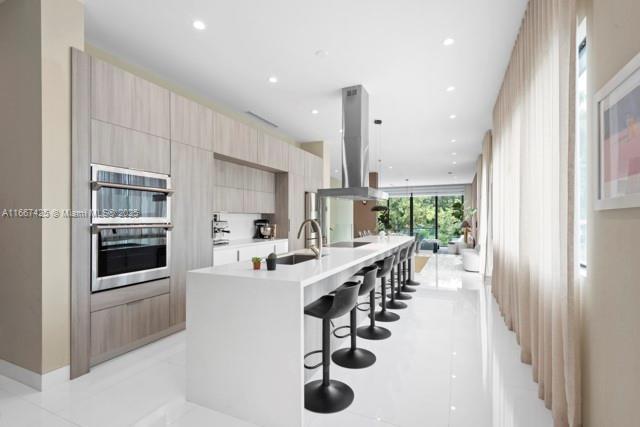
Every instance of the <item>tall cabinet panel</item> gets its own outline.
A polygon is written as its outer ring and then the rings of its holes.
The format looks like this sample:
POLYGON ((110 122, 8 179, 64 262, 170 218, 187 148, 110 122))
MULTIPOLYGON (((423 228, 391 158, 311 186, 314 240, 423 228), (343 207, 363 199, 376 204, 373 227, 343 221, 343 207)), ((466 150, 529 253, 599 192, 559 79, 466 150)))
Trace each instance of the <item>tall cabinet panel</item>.
POLYGON ((166 89, 145 80, 119 68, 98 59, 92 57, 91 102, 91 117, 95 119, 164 138, 170 138, 170 92, 166 89))
POLYGON ((263 166, 281 171, 289 171, 289 144, 273 136, 263 132, 259 134, 257 161, 263 166))
POLYGON ((171 267, 171 325, 185 322, 186 272, 193 269, 210 266, 212 261, 211 222, 211 215, 213 211, 214 181, 214 160, 212 152, 177 142, 172 141, 171 148, 172 184, 175 190, 172 202, 172 220, 174 227, 172 234, 171 267))
POLYGON ((313 192, 317 192, 318 188, 322 188, 322 175, 323 163, 323 159, 310 153, 304 152, 305 160, 305 191, 313 192))

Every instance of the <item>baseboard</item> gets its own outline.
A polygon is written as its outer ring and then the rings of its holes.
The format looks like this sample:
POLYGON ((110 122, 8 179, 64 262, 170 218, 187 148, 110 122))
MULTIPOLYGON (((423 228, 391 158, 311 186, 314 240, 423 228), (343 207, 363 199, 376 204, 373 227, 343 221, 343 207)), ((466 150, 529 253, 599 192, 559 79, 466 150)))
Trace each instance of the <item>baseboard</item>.
POLYGON ((69 381, 70 375, 70 367, 66 366, 44 374, 40 374, 19 366, 7 361, 0 359, 0 375, 7 377, 26 385, 38 391, 42 391, 50 388, 56 385, 69 381))

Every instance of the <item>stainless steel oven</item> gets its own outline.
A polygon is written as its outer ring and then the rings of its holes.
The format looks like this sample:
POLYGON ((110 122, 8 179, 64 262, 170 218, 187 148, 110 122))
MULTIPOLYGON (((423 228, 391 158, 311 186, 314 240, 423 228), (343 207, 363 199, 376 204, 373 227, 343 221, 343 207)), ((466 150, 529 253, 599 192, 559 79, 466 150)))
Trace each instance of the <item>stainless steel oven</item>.
POLYGON ((161 174, 94 164, 92 168, 92 228, 91 287, 92 293, 171 276, 170 275, 171 231, 171 196, 173 192, 170 176, 161 174))
POLYGON ((92 164, 92 224, 135 223, 141 224, 160 223, 170 223, 171 211, 171 178, 167 175, 101 165, 92 164))
POLYGON ((92 270, 91 291, 96 292, 170 276, 170 246, 172 225, 168 224, 94 224, 92 228, 92 270))

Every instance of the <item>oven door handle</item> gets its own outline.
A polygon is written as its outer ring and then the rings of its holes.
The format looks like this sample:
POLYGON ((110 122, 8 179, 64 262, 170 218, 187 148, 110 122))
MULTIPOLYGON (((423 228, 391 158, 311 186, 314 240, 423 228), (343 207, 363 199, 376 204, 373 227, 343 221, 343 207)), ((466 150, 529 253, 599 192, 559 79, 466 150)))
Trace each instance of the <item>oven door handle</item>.
POLYGON ((140 186, 127 184, 123 184, 113 183, 102 181, 91 181, 92 189, 94 190, 98 190, 103 187, 134 190, 163 193, 170 194, 175 191, 172 189, 154 187, 140 186))
POLYGON ((169 230, 173 229, 173 224, 110 224, 112 225, 106 224, 94 224, 91 226, 93 233, 106 229, 129 229, 152 228, 163 228, 169 230))

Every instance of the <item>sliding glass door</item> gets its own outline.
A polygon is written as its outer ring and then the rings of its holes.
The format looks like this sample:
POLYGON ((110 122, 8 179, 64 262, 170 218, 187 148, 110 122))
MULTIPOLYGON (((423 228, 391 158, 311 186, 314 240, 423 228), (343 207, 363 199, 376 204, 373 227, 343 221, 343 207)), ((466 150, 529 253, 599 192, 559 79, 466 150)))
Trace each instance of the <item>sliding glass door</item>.
POLYGON ((388 201, 390 225, 392 233, 419 236, 420 240, 425 239, 437 239, 444 245, 460 236, 460 227, 464 218, 463 195, 439 196, 415 196, 411 195, 404 197, 392 197, 388 201))

